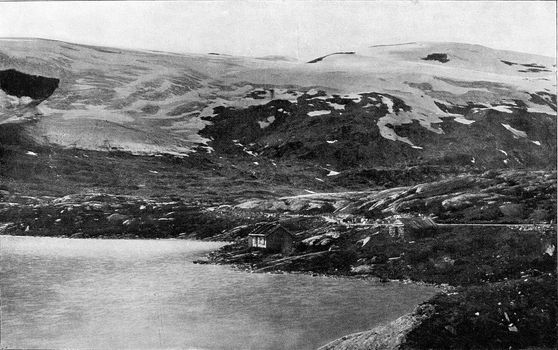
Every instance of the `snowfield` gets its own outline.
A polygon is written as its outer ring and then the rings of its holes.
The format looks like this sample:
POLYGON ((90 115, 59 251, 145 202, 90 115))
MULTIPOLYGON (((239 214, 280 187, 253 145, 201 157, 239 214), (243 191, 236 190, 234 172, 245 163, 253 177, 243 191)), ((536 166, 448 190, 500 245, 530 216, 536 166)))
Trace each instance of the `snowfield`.
MULTIPOLYGON (((217 55, 178 54, 96 47, 41 39, 2 39, 0 43, 0 54, 7 58, 0 62, 0 70, 14 68, 25 73, 60 78, 60 87, 36 108, 28 100, 0 93, 0 123, 15 122, 25 119, 37 119, 37 125, 29 131, 36 140, 71 147, 98 150, 116 149, 139 154, 155 154, 164 153, 186 155, 196 150, 209 147, 210 139, 199 134, 223 108, 242 109, 265 105, 274 100, 284 100, 295 104, 302 95, 326 103, 327 109, 317 107, 306 112, 308 116, 342 115, 349 112, 346 104, 333 99, 334 95, 357 104, 363 100, 363 94, 372 92, 381 94, 379 99, 369 98, 363 108, 385 108, 386 114, 376 122, 382 138, 420 149, 407 136, 399 135, 393 128, 416 123, 431 133, 442 135, 444 131, 437 126, 447 117, 458 123, 470 125, 491 111, 512 115, 519 110, 556 116, 556 111, 549 99, 548 91, 556 91, 555 68, 553 58, 506 51, 493 50, 482 46, 453 43, 416 43, 388 46, 365 47, 350 54, 327 55, 312 63, 273 58, 263 59, 217 55), (408 112, 397 110, 390 95, 400 99, 411 108, 408 112), (431 53, 447 54, 447 62, 425 59, 431 53), (542 67, 538 71, 527 70, 533 62, 542 67), (464 110, 468 103, 476 104, 474 108, 464 110)), ((262 115, 257 124, 264 130, 276 121, 276 116, 262 115)), ((526 134, 504 122, 503 126, 519 138, 527 138, 526 134)))

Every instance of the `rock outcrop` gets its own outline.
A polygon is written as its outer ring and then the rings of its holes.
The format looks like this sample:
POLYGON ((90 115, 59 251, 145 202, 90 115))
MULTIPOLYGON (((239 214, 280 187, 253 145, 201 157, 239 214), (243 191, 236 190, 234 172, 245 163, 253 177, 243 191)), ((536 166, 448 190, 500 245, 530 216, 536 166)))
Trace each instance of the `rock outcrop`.
POLYGON ((19 98, 27 97, 33 100, 40 101, 44 100, 50 96, 58 87, 59 83, 59 79, 27 74, 13 69, 9 69, 7 70, 0 70, 0 89, 4 91, 7 95, 15 96, 19 98))
POLYGON ((405 315, 387 324, 376 327, 371 330, 345 336, 319 348, 319 350, 404 350, 402 349, 411 350, 406 344, 406 338, 408 334, 429 317, 433 310, 431 306, 426 305, 419 307, 420 311, 405 315))

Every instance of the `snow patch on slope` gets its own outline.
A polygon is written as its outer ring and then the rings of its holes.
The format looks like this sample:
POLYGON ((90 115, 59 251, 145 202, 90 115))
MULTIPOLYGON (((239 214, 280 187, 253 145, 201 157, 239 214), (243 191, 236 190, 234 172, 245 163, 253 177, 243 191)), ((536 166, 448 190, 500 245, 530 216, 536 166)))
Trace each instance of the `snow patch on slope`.
POLYGON ((262 129, 266 128, 270 125, 275 121, 275 116, 270 116, 265 119, 267 120, 261 121, 257 121, 257 124, 258 122, 260 128, 262 129))
POLYGON ((307 115, 312 117, 317 116, 326 115, 331 113, 331 111, 327 110, 319 110, 315 111, 311 111, 307 113, 307 115))
POLYGON ((510 126, 509 124, 501 123, 501 125, 513 134, 515 138, 527 138, 527 136, 526 132, 516 129, 510 126))
POLYGON ((455 116, 454 121, 462 124, 469 125, 475 122, 475 120, 472 120, 461 117, 456 117, 455 116))

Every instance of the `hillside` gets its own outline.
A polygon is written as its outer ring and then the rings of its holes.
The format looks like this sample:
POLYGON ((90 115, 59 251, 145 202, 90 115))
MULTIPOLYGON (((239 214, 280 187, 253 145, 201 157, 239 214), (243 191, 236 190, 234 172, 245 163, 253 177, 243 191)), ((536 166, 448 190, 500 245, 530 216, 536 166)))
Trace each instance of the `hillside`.
POLYGON ((34 39, 2 39, 0 47, 0 70, 15 69, 24 73, 59 79, 58 87, 40 105, 3 91, 2 123, 33 119, 25 128, 26 134, 38 143, 90 150, 118 150, 139 154, 172 154, 182 156, 193 152, 240 153, 275 159, 300 159, 344 169, 360 166, 405 166, 411 164, 448 164, 497 167, 541 167, 555 165, 556 143, 556 126, 555 66, 551 58, 496 50, 465 44, 418 43, 395 46, 369 47, 359 51, 325 56, 313 63, 245 58, 214 54, 194 55, 113 49, 34 39))
POLYGON ((350 349, 387 343, 388 348, 426 349, 449 341, 452 348, 551 348, 555 342, 556 296, 549 292, 556 284, 556 63, 552 58, 458 43, 413 43, 369 47, 327 54, 304 63, 281 55, 252 58, 216 54, 182 54, 88 46, 47 39, 0 39, 0 234, 54 236, 78 238, 187 238, 228 241, 232 243, 199 263, 231 264, 255 272, 286 271, 370 278, 407 280, 446 285, 445 291, 410 314, 384 327, 345 337, 328 345, 326 349, 350 349), (248 247, 248 234, 264 223, 280 224, 293 234, 293 249, 287 255, 248 247), (412 231, 398 234, 393 226, 415 225, 412 231))

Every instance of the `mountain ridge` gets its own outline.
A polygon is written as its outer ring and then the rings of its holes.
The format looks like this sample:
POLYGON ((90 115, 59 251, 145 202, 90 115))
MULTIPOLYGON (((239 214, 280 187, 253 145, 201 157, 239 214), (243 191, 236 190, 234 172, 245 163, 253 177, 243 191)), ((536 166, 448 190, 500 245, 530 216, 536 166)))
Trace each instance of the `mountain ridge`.
POLYGON ((40 144, 100 151, 117 150, 140 155, 168 154, 183 157, 199 151, 217 156, 240 153, 249 158, 258 155, 270 160, 284 157, 342 168, 416 164, 457 164, 461 166, 532 167, 543 166, 556 150, 555 134, 556 94, 555 66, 548 57, 491 49, 478 45, 430 42, 418 42, 399 45, 378 46, 322 56, 313 64, 272 59, 238 57, 226 55, 178 54, 128 50, 39 39, 0 39, 0 70, 16 69, 28 74, 59 79, 59 86, 47 99, 30 103, 22 97, 14 97, 0 90, 0 123, 24 121, 23 132, 40 144))

